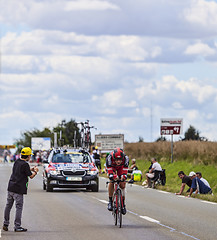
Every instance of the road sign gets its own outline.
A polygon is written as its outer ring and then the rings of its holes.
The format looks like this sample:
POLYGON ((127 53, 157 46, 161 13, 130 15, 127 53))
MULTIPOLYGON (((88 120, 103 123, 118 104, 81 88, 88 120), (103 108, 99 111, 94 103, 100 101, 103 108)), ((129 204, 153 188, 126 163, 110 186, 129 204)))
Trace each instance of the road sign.
POLYGON ((49 150, 51 147, 51 138, 49 137, 35 137, 31 138, 31 146, 32 150, 49 150))
POLYGON ((124 144, 124 134, 98 134, 100 135, 95 135, 95 144, 98 148, 100 150, 103 152, 110 151, 114 150, 114 148, 122 148, 123 150, 124 144))
POLYGON ((181 118, 161 118, 161 124, 160 129, 161 135, 179 135, 183 133, 183 119, 181 118))

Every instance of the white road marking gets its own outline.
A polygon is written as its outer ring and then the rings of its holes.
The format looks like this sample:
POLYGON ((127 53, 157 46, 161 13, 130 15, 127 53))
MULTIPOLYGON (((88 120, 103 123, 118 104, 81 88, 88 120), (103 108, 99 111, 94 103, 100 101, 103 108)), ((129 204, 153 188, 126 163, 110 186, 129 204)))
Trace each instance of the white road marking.
POLYGON ((140 218, 144 219, 150 222, 156 223, 160 223, 160 221, 154 219, 147 216, 140 216, 140 218))
POLYGON ((177 230, 173 228, 163 224, 159 223, 158 222, 159 225, 168 229, 170 229, 170 232, 175 232, 177 230))
POLYGON ((161 190, 156 190, 159 192, 166 194, 170 194, 170 192, 163 191, 161 190))
POLYGON ((108 204, 108 201, 104 200, 97 199, 99 200, 99 201, 103 203, 108 204))
POLYGON ((129 210, 126 211, 136 216, 139 216, 140 218, 140 215, 129 210))
POLYGON ((203 200, 204 201, 200 201, 202 202, 214 205, 217 205, 217 203, 213 202, 211 202, 203 200))
POLYGON ((201 240, 191 235, 187 234, 183 232, 179 232, 182 234, 196 240, 201 240))

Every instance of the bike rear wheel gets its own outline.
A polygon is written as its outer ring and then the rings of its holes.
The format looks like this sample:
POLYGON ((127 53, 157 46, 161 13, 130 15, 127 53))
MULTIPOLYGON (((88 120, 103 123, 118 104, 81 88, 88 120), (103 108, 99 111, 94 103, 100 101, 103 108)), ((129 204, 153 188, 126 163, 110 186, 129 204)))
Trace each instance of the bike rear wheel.
POLYGON ((119 228, 123 227, 122 226, 122 196, 121 191, 122 190, 118 189, 117 194, 117 217, 119 228))

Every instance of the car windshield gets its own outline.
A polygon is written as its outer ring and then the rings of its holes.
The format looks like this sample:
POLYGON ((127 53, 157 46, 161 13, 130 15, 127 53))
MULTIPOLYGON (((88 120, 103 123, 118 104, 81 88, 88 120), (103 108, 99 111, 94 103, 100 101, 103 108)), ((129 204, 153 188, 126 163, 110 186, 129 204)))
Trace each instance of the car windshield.
POLYGON ((69 153, 65 154, 59 153, 53 156, 52 162, 55 163, 90 163, 91 161, 91 160, 88 154, 74 153, 69 153))

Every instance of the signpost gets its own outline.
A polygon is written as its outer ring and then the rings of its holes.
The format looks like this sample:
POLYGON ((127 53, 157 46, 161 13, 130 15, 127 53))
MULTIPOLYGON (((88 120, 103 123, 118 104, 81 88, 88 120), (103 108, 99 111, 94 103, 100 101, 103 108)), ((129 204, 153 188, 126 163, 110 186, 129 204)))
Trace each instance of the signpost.
POLYGON ((161 118, 161 124, 160 129, 161 135, 171 135, 171 161, 173 164, 173 135, 179 135, 183 133, 183 119, 181 118, 161 118))
POLYGON ((124 134, 98 134, 100 135, 95 135, 95 144, 101 152, 109 152, 113 150, 115 149, 113 148, 122 148, 123 150, 124 144, 124 134))

